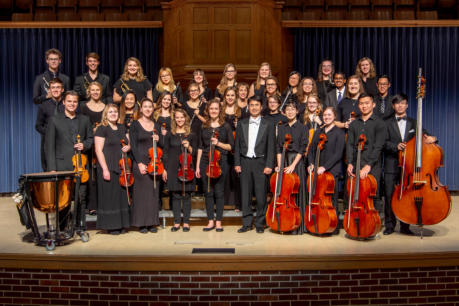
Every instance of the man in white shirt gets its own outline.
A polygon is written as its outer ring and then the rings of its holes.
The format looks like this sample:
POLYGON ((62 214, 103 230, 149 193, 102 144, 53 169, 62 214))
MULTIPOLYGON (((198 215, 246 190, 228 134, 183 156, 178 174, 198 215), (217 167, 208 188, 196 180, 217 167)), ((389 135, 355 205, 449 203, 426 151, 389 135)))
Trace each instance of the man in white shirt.
POLYGON ((274 126, 267 120, 261 117, 262 104, 261 97, 254 96, 249 99, 249 107, 250 117, 242 119, 237 126, 234 153, 235 159, 235 171, 240 174, 242 211, 243 213, 243 226, 237 231, 240 233, 246 232, 252 229, 253 212, 251 207, 252 189, 254 189, 257 203, 257 210, 255 222, 257 233, 263 233, 265 225, 266 200, 268 175, 270 175, 274 166, 275 156, 275 133, 274 126))
POLYGON ((334 83, 336 88, 332 90, 328 93, 324 102, 324 109, 329 106, 332 107, 336 109, 338 105, 345 96, 345 91, 346 77, 344 73, 342 72, 336 72, 334 75, 334 83))

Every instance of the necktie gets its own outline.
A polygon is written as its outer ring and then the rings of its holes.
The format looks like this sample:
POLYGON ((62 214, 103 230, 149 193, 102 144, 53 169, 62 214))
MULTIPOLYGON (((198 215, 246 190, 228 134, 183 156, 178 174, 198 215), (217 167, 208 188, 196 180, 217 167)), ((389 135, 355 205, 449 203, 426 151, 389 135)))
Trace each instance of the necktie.
POLYGON ((406 116, 402 116, 404 117, 396 117, 396 119, 397 121, 406 120, 406 116))
POLYGON ((380 110, 381 114, 384 114, 385 110, 385 102, 384 98, 382 99, 381 100, 380 110))
POLYGON ((338 91, 338 97, 337 101, 339 104, 342 98, 342 94, 341 91, 338 91))

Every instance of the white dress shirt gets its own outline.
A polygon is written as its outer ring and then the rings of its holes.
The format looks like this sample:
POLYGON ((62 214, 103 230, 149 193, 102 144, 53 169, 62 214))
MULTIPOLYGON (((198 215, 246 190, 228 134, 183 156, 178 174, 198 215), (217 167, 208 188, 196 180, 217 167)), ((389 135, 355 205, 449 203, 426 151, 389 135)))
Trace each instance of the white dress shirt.
POLYGON ((255 158, 256 157, 255 150, 255 146, 259 128, 261 120, 261 115, 256 118, 250 117, 249 121, 248 142, 248 146, 247 157, 251 158, 255 158))
POLYGON ((401 118, 404 118, 400 120, 399 121, 399 117, 397 115, 396 118, 400 133, 402 141, 404 142, 406 140, 404 140, 406 129, 406 116, 401 118))

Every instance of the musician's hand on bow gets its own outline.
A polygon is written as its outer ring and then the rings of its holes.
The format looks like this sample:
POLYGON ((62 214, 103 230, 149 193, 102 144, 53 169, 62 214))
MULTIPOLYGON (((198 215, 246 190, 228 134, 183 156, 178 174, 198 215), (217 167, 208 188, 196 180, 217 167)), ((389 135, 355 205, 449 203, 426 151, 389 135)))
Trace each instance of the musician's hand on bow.
POLYGON ((355 174, 353 172, 353 165, 351 164, 349 164, 347 168, 347 173, 349 177, 355 177, 355 174))
POLYGON ((402 142, 398 144, 397 147, 398 150, 401 151, 405 150, 406 146, 406 143, 404 142, 402 142))
POLYGON ((126 153, 130 151, 131 148, 130 145, 126 145, 124 146, 123 146, 121 150, 122 150, 122 152, 126 153))
POLYGON ((188 149, 189 145, 189 141, 187 140, 183 140, 182 142, 182 146, 183 145, 185 149, 188 149))
POLYGON ((307 169, 309 174, 311 174, 312 173, 314 169, 314 165, 310 164, 312 165, 309 165, 307 169))
POLYGON ((214 137, 213 137, 209 140, 211 140, 212 145, 216 146, 219 141, 218 142, 218 138, 214 137))
POLYGON ((79 151, 83 151, 84 147, 83 143, 77 143, 75 144, 74 145, 74 149, 79 151))
POLYGON ((153 136, 152 137, 154 141, 158 142, 159 140, 159 136, 157 134, 153 134, 153 136))

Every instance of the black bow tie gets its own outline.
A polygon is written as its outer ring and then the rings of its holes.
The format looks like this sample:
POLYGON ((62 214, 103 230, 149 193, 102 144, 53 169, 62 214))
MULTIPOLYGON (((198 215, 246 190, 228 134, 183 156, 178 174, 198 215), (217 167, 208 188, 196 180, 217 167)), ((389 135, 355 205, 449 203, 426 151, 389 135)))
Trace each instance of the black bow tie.
POLYGON ((396 117, 396 119, 397 121, 406 120, 406 116, 402 116, 404 117, 396 117))

